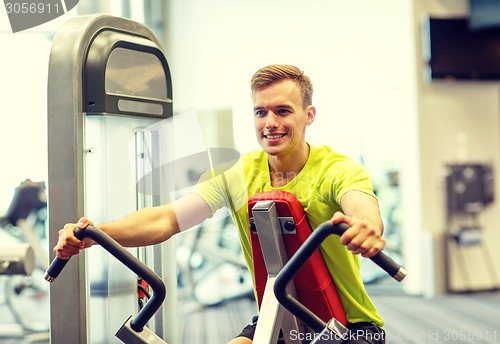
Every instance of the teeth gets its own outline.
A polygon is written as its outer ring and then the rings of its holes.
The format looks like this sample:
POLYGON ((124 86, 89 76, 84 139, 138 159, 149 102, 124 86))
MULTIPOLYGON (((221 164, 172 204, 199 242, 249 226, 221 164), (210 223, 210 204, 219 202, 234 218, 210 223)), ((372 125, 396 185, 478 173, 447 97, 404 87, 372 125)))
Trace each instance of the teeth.
POLYGON ((266 138, 271 139, 277 139, 282 137, 286 135, 282 134, 277 134, 275 135, 266 135, 265 134, 266 138))

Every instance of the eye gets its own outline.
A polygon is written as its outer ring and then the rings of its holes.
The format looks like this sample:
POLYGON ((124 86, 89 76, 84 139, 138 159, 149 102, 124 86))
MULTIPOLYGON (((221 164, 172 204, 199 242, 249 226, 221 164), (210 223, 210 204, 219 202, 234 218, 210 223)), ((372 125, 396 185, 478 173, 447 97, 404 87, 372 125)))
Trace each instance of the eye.
POLYGON ((279 108, 277 112, 277 114, 283 115, 287 115, 287 114, 291 113, 291 110, 288 108, 279 108))
POLYGON ((267 111, 266 111, 262 109, 258 109, 254 111, 255 116, 263 117, 263 116, 267 115, 267 111))

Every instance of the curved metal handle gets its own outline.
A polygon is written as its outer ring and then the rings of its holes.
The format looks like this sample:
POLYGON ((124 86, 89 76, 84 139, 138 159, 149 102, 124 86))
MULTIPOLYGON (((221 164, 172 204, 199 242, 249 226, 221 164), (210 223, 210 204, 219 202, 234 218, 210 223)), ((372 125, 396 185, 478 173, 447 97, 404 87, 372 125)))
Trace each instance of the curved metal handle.
MULTIPOLYGON (((166 295, 166 289, 164 283, 153 271, 124 248, 108 235, 102 231, 89 225, 86 229, 75 229, 75 235, 80 241, 85 238, 89 238, 95 241, 116 258, 149 284, 154 292, 151 298, 131 322, 131 327, 135 332, 140 332, 155 313, 161 307, 166 295)), ((51 283, 58 276, 69 260, 64 260, 56 256, 45 273, 45 279, 51 283)))
MULTIPOLYGON (((327 324, 308 309, 290 294, 285 290, 288 284, 299 270, 315 251, 330 234, 334 234, 341 236, 349 227, 346 223, 341 223, 335 225, 329 222, 325 222, 316 229, 312 233, 281 270, 276 277, 274 288, 274 292, 277 299, 284 307, 297 317, 312 327, 312 329, 318 332, 322 331, 327 324)), ((407 274, 406 270, 383 252, 379 252, 378 254, 370 258, 396 280, 401 281, 407 274)))

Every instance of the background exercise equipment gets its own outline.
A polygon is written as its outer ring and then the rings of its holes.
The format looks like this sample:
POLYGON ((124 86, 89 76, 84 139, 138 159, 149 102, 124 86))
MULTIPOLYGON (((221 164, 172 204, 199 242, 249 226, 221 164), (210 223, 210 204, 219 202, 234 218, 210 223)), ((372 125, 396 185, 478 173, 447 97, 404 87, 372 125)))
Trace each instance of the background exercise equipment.
MULTIPOLYGON (((116 336, 126 344, 145 343, 157 344, 165 342, 149 329, 146 326, 148 322, 155 313, 161 307, 166 295, 166 289, 162 280, 149 268, 105 233, 89 225, 86 229, 76 229, 75 236, 79 239, 89 238, 95 241, 122 263, 139 276, 150 285, 153 291, 152 296, 146 304, 140 311, 135 318, 129 317, 122 327, 117 331, 116 336)), ((52 262, 46 272, 45 279, 49 282, 53 282, 59 275, 69 261, 56 257, 52 262)))
POLYGON ((42 182, 35 182, 28 179, 20 183, 16 189, 10 205, 4 217, 0 219, 0 223, 5 230, 10 234, 21 238, 31 246, 39 264, 44 271, 48 266, 48 254, 42 243, 45 238, 45 229, 47 202, 47 196, 45 190, 45 184, 42 182))
POLYGON ((31 275, 34 269, 35 265, 35 258, 33 249, 27 244, 17 244, 19 245, 0 246, 0 275, 31 275))
POLYGON ((446 166, 447 174, 445 178, 446 186, 446 227, 444 251, 444 258, 446 270, 445 279, 445 287, 447 292, 465 291, 470 292, 478 288, 474 286, 474 275, 478 269, 467 264, 468 258, 469 249, 479 251, 485 264, 480 264, 485 269, 490 279, 491 289, 495 290, 500 283, 500 279, 496 271, 494 261, 488 247, 484 242, 484 229, 479 219, 481 214, 495 199, 494 190, 494 171, 492 166, 488 164, 466 164, 451 164, 446 166), (451 276, 453 270, 455 265, 462 280, 464 291, 452 285, 451 276))
POLYGON ((193 298, 198 304, 206 307, 215 306, 227 301, 243 298, 254 299, 254 291, 252 278, 245 263, 236 229, 229 215, 224 213, 225 217, 218 221, 207 225, 203 223, 192 233, 192 239, 187 233, 178 239, 179 274, 180 288, 186 288, 186 294, 193 298))
POLYGON ((22 338, 30 342, 43 341, 47 341, 49 328, 47 319, 48 309, 48 296, 44 287, 36 285, 31 281, 37 282, 42 276, 33 273, 38 270, 38 268, 34 251, 27 243, 11 243, 6 246, 5 241, 0 247, 0 275, 2 283, 3 295, 1 303, 6 306, 5 310, 9 312, 2 313, 2 319, 12 319, 0 326, 0 342, 2 342, 2 338, 22 338))
MULTIPOLYGON (((288 310, 298 318, 307 324, 318 334, 310 344, 331 343, 340 343, 345 335, 346 331, 345 327, 333 318, 327 323, 321 319, 307 308, 287 291, 287 286, 300 269, 328 236, 332 234, 340 236, 350 227, 347 224, 343 223, 337 225, 327 222, 319 226, 304 243, 278 274, 274 286, 274 293, 279 302, 288 310), (322 338, 329 338, 326 341, 322 338)), ((380 252, 370 259, 383 269, 398 282, 403 280, 407 274, 407 271, 388 256, 380 252)))
POLYGON ((47 198, 44 182, 35 182, 27 178, 17 186, 7 211, 0 220, 0 229, 2 236, 0 251, 0 275, 5 275, 2 279, 4 291, 4 302, 12 318, 12 323, 5 326, 0 326, 0 337, 23 337, 30 341, 47 340, 49 333, 49 323, 48 319, 49 307, 48 288, 45 284, 41 283, 43 271, 48 267, 48 254, 46 246, 46 216, 47 198))

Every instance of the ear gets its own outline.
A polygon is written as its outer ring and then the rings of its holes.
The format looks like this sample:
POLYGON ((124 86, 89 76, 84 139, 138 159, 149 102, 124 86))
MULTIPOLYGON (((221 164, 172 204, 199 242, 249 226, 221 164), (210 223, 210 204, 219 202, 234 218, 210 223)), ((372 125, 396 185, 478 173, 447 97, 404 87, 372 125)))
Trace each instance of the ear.
POLYGON ((315 118, 316 114, 316 110, 314 106, 310 105, 307 109, 307 113, 306 126, 308 126, 312 124, 315 118))

